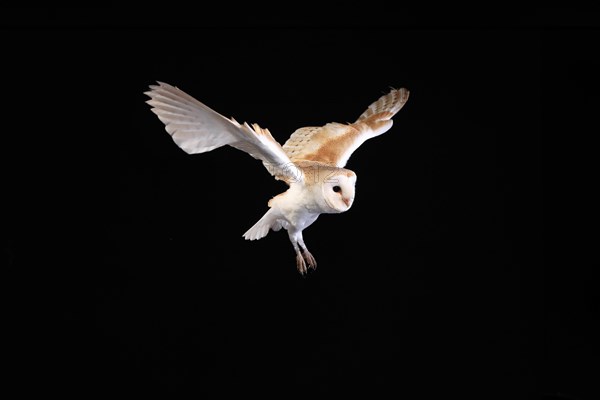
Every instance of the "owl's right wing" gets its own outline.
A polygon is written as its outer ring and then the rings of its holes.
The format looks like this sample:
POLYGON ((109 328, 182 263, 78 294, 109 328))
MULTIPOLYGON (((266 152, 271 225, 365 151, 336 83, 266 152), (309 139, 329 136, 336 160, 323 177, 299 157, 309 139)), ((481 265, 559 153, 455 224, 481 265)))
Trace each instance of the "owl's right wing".
POLYGON ((292 162, 279 143, 275 140, 267 129, 260 128, 257 124, 241 124, 218 113, 178 88, 159 81, 157 85, 150 85, 150 90, 144 93, 151 98, 146 102, 153 108, 151 109, 165 125, 165 129, 172 137, 175 143, 188 154, 203 153, 225 145, 231 146, 247 153, 256 159, 261 160, 269 172, 278 179, 288 182, 301 180, 300 170, 292 162))
POLYGON ((344 167, 353 153, 367 140, 387 132, 393 125, 392 118, 400 111, 407 101, 409 96, 409 91, 404 88, 391 90, 376 101, 372 102, 366 110, 360 115, 356 121, 350 124, 345 124, 333 122, 317 127, 303 127, 296 130, 284 144, 283 148, 292 161, 298 162, 302 160, 319 162, 338 167, 344 167))

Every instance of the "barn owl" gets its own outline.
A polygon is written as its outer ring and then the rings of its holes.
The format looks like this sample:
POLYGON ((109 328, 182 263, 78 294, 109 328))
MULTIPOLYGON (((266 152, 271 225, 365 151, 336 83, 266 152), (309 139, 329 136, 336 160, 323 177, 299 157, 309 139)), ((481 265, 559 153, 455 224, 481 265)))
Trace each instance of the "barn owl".
POLYGON ((382 134, 392 127, 392 118, 404 105, 410 96, 406 88, 393 89, 369 105, 353 124, 332 122, 319 126, 307 126, 295 130, 283 145, 276 141, 269 131, 256 124, 239 123, 234 119, 225 117, 178 88, 163 82, 159 82, 144 93, 151 99, 146 101, 177 145, 188 154, 203 153, 227 145, 245 152, 262 163, 273 177, 286 183, 288 189, 268 200, 268 211, 242 235, 247 240, 257 240, 266 236, 270 231, 286 230, 296 255, 296 266, 299 273, 303 275, 318 265, 303 240, 303 231, 312 224, 324 213, 342 213, 351 209, 355 196, 356 173, 344 167, 352 153, 367 140, 382 134))

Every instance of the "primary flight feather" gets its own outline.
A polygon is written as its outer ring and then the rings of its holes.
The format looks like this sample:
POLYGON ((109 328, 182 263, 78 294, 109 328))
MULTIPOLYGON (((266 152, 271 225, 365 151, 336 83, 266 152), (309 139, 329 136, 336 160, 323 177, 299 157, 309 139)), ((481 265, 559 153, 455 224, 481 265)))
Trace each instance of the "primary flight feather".
POLYGON ((269 211, 242 236, 249 241, 264 238, 270 230, 277 231, 282 228, 286 230, 296 254, 296 265, 299 272, 304 275, 310 268, 316 268, 316 261, 305 245, 302 232, 323 213, 339 213, 347 211, 354 201, 356 174, 345 166, 353 152, 367 140, 387 132, 393 125, 392 117, 403 107, 410 95, 406 88, 393 89, 368 106, 355 122, 347 124, 332 122, 316 127, 301 127, 292 134, 283 146, 275 140, 269 131, 255 124, 239 123, 232 118, 226 118, 178 88, 163 82, 159 82, 144 93, 151 98, 147 102, 178 146, 189 154, 203 153, 227 145, 243 151, 262 162, 271 175, 287 183, 289 188, 268 201, 269 211))

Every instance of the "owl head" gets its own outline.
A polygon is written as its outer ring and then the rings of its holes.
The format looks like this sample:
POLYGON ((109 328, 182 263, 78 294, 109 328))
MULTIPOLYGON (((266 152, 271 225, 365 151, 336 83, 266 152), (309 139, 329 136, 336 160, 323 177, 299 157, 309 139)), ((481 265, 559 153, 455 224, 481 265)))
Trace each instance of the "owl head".
POLYGON ((331 213, 339 213, 347 211, 352 206, 355 195, 356 174, 348 169, 339 168, 334 170, 323 179, 321 187, 323 198, 328 207, 332 209, 331 213))

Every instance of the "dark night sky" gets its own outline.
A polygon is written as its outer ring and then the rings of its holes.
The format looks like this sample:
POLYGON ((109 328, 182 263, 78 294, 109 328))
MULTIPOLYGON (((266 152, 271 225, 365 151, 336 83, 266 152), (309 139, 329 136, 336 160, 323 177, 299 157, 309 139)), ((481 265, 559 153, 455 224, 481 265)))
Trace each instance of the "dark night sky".
POLYGON ((281 19, 211 16, 202 23, 182 10, 111 13, 97 10, 38 10, 30 14, 17 9, 3 17, 4 80, 15 108, 5 115, 12 134, 4 139, 6 181, 11 191, 3 248, 9 262, 7 291, 15 305, 7 315, 14 320, 14 378, 26 388, 39 375, 38 385, 62 392, 196 395, 242 389, 245 393, 308 394, 389 393, 397 398, 437 398, 448 395, 486 399, 591 398, 598 393, 586 364, 597 361, 598 309, 589 266, 575 263, 564 271, 543 262, 542 116, 554 115, 542 103, 548 77, 558 72, 568 93, 585 100, 590 111, 598 99, 581 77, 599 65, 592 57, 562 59, 553 52, 571 49, 569 35, 594 43, 598 31, 575 28, 543 28, 544 14, 491 14, 475 23, 465 17, 451 21, 414 11, 405 17, 385 14, 363 26, 354 19, 335 21, 288 16, 281 19), (240 236, 266 212, 268 199, 284 189, 250 156, 228 147, 191 157, 177 147, 146 103, 145 89, 157 80, 174 84, 224 115, 266 126, 282 144, 297 127, 351 121, 390 87, 407 87, 412 95, 389 132, 362 145, 346 165, 358 174, 356 202, 348 213, 322 216, 303 235, 319 264, 317 270, 302 278, 296 271, 293 250, 285 232, 272 232, 261 241, 247 242, 240 236))

